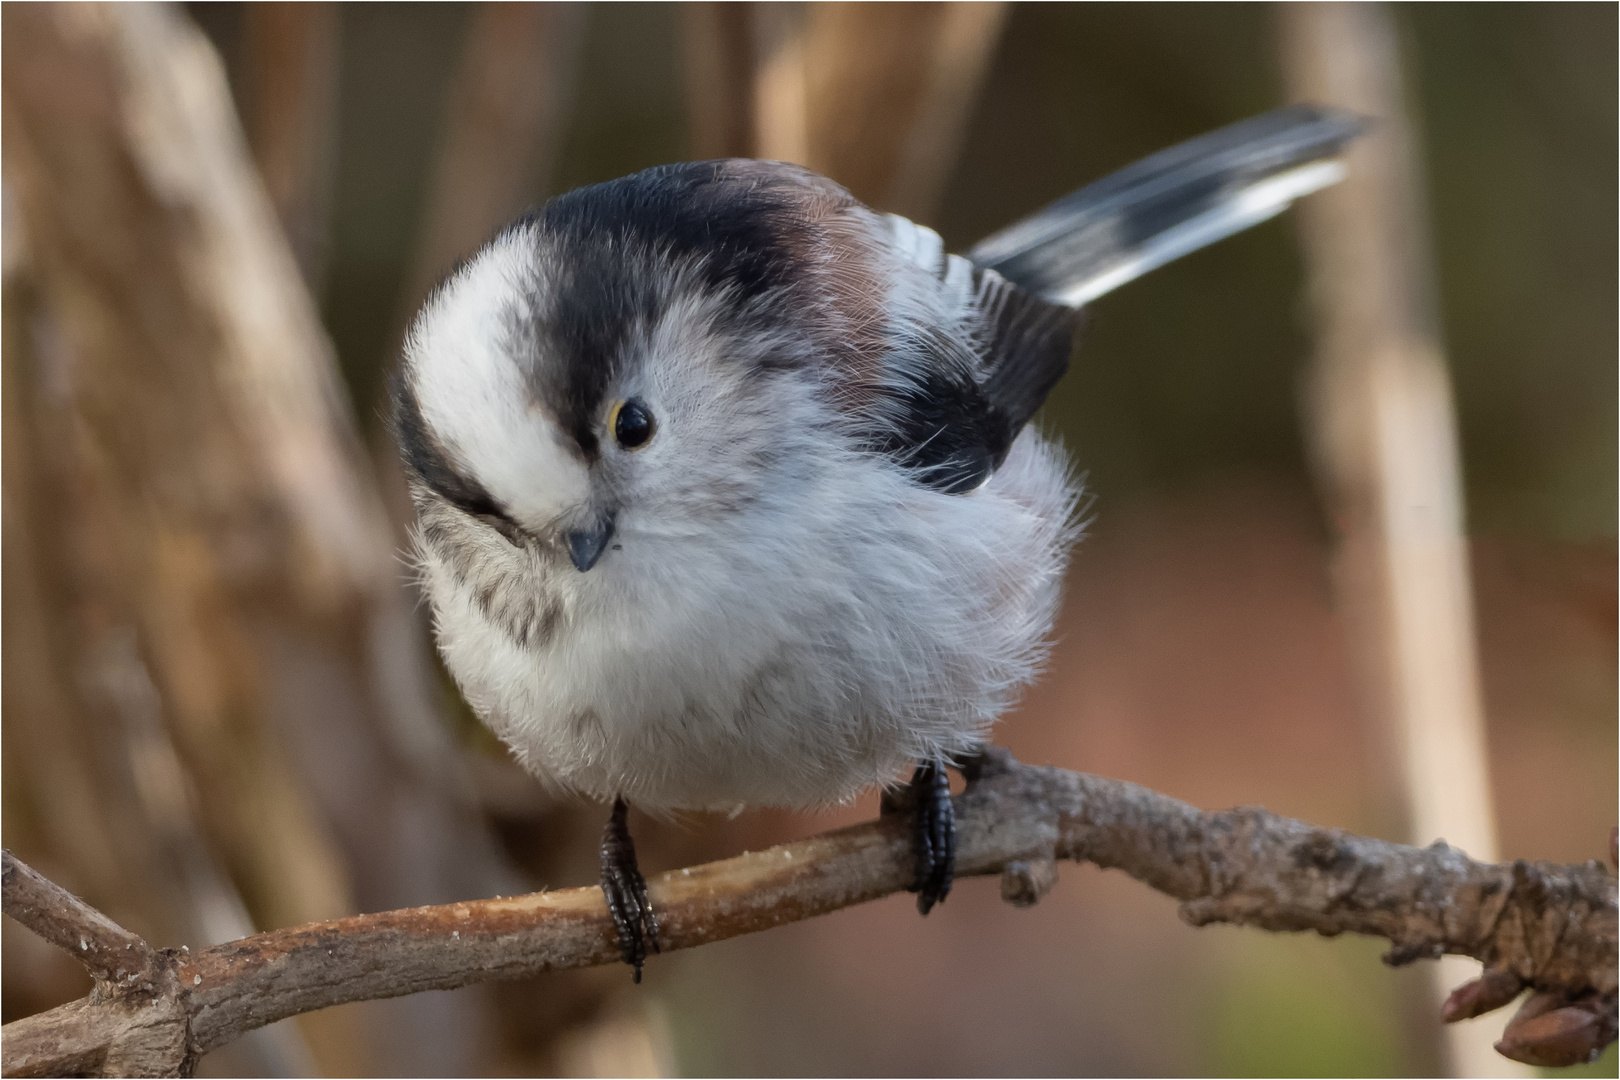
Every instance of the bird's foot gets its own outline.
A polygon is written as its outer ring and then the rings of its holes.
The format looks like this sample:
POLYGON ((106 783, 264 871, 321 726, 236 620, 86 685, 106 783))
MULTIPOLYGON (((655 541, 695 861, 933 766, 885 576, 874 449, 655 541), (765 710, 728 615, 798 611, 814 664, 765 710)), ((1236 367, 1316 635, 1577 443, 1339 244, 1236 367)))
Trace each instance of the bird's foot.
POLYGON ((910 784, 914 853, 916 861, 916 875, 912 890, 918 894, 917 903, 919 912, 925 916, 938 903, 943 902, 951 890, 955 865, 956 843, 956 824, 946 768, 942 762, 930 762, 918 765, 910 784))
POLYGON ((634 846, 627 824, 627 805, 620 797, 615 803, 601 842, 601 887, 617 932, 622 959, 633 968, 633 981, 640 983, 643 964, 649 951, 659 953, 657 921, 649 901, 644 878, 638 867, 634 846))

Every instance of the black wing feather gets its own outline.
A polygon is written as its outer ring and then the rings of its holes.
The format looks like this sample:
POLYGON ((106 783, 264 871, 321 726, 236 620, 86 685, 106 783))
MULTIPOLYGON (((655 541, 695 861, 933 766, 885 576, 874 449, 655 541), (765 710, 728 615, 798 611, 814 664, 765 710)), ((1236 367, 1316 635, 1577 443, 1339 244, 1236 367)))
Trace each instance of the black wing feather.
MULTIPOLYGON (((965 368, 948 349, 936 357, 938 374, 922 380, 916 391, 899 394, 898 403, 915 414, 898 425, 903 437, 912 441, 890 451, 916 463, 919 482, 951 493, 972 490, 1001 465, 1014 440, 1065 372, 1081 320, 1079 304, 1171 259, 1254 224, 1337 176, 1312 164, 1335 157, 1365 126, 1361 119, 1333 110, 1298 105, 1246 120, 1156 154, 1091 185, 982 241, 971 253, 976 356, 965 368)), ((936 260, 912 259, 934 271, 946 287, 950 262, 941 252, 936 260)))
POLYGON ((883 432, 875 449, 899 460, 921 484, 953 495, 975 490, 1003 463, 1015 439, 1065 372, 1081 318, 1078 311, 1035 298, 993 272, 973 270, 973 309, 967 314, 968 337, 935 328, 914 329, 908 336, 908 353, 921 352, 928 362, 883 392, 883 432))
POLYGON ((1081 311, 1042 300, 990 270, 975 269, 979 328, 982 348, 977 385, 1003 425, 1005 444, 997 458, 998 466, 1014 438, 1039 409, 1054 386, 1066 372, 1077 335, 1083 320, 1081 311))

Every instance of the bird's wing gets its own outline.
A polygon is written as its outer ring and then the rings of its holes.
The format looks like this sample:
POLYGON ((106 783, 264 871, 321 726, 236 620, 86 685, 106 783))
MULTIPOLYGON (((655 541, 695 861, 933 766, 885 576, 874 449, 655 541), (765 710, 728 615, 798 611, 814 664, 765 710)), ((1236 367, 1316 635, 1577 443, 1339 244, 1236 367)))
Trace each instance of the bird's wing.
POLYGON ((1066 368, 1080 318, 1078 310, 1044 301, 958 255, 947 255, 938 234, 897 215, 885 215, 880 223, 885 251, 900 265, 888 305, 889 324, 881 389, 867 407, 880 432, 874 448, 897 459, 921 483, 951 494, 974 490, 1000 465, 1018 434, 1066 368))
POLYGON ((1083 305, 1157 267, 1277 215, 1297 198, 1338 181, 1344 173, 1336 155, 1364 128, 1361 120, 1340 111, 1296 105, 1246 120, 1167 149, 1083 188, 982 241, 965 257, 946 255, 937 233, 890 214, 891 247, 900 258, 932 274, 962 334, 916 330, 909 344, 927 358, 887 395, 890 411, 883 450, 914 469, 920 483, 951 493, 973 490, 991 474, 1067 368, 1083 305))

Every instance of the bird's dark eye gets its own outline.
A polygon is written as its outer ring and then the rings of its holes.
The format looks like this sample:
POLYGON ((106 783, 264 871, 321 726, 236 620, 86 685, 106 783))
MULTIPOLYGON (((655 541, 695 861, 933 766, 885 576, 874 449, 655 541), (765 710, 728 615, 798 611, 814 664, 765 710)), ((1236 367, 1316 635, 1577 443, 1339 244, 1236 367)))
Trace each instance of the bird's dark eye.
POLYGON ((654 422, 651 412, 638 400, 632 399, 615 404, 609 418, 609 424, 616 442, 625 449, 637 449, 645 445, 652 437, 654 430, 654 422))

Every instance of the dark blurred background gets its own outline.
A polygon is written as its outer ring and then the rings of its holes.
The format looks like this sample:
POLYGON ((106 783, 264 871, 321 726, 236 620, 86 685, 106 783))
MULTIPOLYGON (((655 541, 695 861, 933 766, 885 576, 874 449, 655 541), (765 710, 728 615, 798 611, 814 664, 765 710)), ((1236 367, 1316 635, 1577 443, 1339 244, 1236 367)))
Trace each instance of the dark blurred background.
MULTIPOLYGON (((1208 808, 1260 803, 1282 814, 1401 839, 1378 729, 1363 719, 1327 567, 1337 528, 1309 465, 1300 379, 1312 345, 1296 222, 1290 214, 1163 269, 1094 305, 1082 346, 1040 421, 1064 440, 1093 497, 1090 527, 1073 560, 1051 671, 996 736, 1021 759, 1131 779, 1208 808)), ((1069 865, 1058 888, 1031 912, 1003 906, 991 880, 966 881, 924 922, 906 896, 653 962, 636 992, 617 969, 457 992, 428 1025, 443 1053, 418 1047, 426 1016, 363 1004, 342 1054, 307 1032, 267 1058, 209 1059, 216 1074, 267 1066, 367 1073, 1080 1074, 1408 1075, 1437 1069, 1437 1035, 1420 972, 1384 968, 1375 943, 1184 927, 1171 901, 1121 877, 1069 865)), ((1502 856, 1577 861, 1602 855, 1616 805, 1616 7, 1608 4, 1450 4, 1394 7, 1433 240, 1444 343, 1457 405, 1496 828, 1502 856)), ((955 250, 1048 201, 1166 145, 1283 103, 1274 8, 1263 5, 1010 4, 983 19, 982 71, 936 180, 884 189, 832 171, 864 197, 935 224, 955 250)), ((381 385, 410 308, 458 253, 445 154, 477 110, 468 67, 485 10, 475 5, 317 4, 327 109, 299 216, 286 218, 396 520, 403 519, 381 420, 381 385)), ((704 39, 725 42, 740 9, 627 3, 551 9, 526 29, 551 74, 526 122, 539 134, 496 203, 525 203, 672 159, 766 150, 708 114, 704 39)), ((591 883, 600 807, 553 804, 525 784, 438 675, 435 701, 466 758, 501 880, 529 888, 591 883)), ((808 833, 875 813, 870 799, 835 813, 636 823, 645 868, 656 870, 808 833)), ((265 5, 187 4, 216 47, 263 165, 265 5)), ((4 973, 7 1020, 82 993, 73 971, 7 924, 4 973)), ((6 845, 52 863, 39 795, 15 795, 7 767, 6 845)), ((392 905, 455 898, 399 889, 374 893, 392 905)), ((855 111, 838 132, 876 123, 855 111)), ((1592 1074, 1616 1075, 1613 1048, 1592 1074)))

